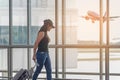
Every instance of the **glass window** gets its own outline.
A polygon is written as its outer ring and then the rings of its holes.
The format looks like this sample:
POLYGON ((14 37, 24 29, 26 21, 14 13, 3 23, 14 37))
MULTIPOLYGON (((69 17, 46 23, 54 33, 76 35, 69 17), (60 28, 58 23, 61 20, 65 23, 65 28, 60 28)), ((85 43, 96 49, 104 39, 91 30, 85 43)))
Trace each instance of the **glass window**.
POLYGON ((14 48, 12 49, 13 55, 13 71, 17 71, 21 69, 22 68, 28 69, 27 68, 27 62, 28 64, 27 59, 28 59, 27 56, 28 56, 27 53, 27 49, 23 48, 20 48, 16 49, 18 48, 14 48))
POLYGON ((113 1, 110 1, 110 44, 115 45, 120 45, 120 34, 119 36, 120 32, 119 30, 120 30, 119 24, 120 26, 120 9, 118 8, 119 4, 119 1, 115 0, 116 1, 111 0, 113 1))
POLYGON ((4 7, 8 7, 9 5, 9 1, 7 0, 0 0, 0 4, 1 2, 0 7, 0 8, 4 7))
POLYGON ((110 76, 110 80, 119 80, 120 78, 120 76, 110 76))
MULTIPOLYGON (((15 45, 23 45, 27 44, 27 34, 28 36, 27 32, 28 28, 27 30, 27 3, 26 3, 26 7, 22 8, 17 8, 13 5, 13 12, 12 16, 13 20, 12 22, 13 26, 12 27, 12 32, 11 30, 12 34, 12 44, 15 45)), ((14 3, 12 4, 20 5, 18 4, 17 4, 16 0, 12 2, 14 3)), ((26 0, 23 1, 26 2, 28 1, 26 0)), ((18 0, 20 1, 22 0, 18 0)), ((17 2, 19 3, 21 2, 17 2)))
MULTIPOLYGON (((40 7, 36 9, 32 6, 31 9, 31 25, 32 25, 30 29, 30 40, 31 38, 30 43, 31 44, 33 45, 35 41, 37 34, 43 24, 43 21, 46 19, 51 19, 53 22, 55 26, 55 1, 53 0, 52 1, 46 0, 39 0, 41 1, 38 0, 38 2, 42 2, 37 4, 42 4, 46 5, 47 3, 48 7, 44 7, 44 9, 43 9, 40 7)), ((54 37, 55 33, 55 30, 51 30, 50 33, 47 34, 51 36, 49 37, 53 40, 51 40, 50 44, 54 44, 56 42, 52 39, 55 39, 55 35, 54 37)))
POLYGON ((66 75, 66 78, 69 79, 74 79, 78 80, 76 79, 80 80, 78 79, 85 80, 99 80, 99 76, 95 75, 90 76, 92 75, 75 75, 71 74, 73 75, 66 75))
MULTIPOLYGON (((103 20, 105 20, 103 23, 102 33, 100 33, 100 0, 65 0, 31 0, 30 15, 29 17, 30 21, 29 34, 28 33, 28 27, 27 23, 28 19, 27 11, 27 1, 29 0, 12 0, 12 22, 11 33, 13 34, 9 34, 9 16, 11 16, 11 14, 9 14, 9 0, 0 0, 0 13, 0 79, 8 79, 8 67, 11 65, 8 65, 8 53, 12 54, 11 58, 12 62, 12 71, 10 75, 14 76, 17 72, 19 70, 22 68, 26 69, 29 67, 33 67, 35 64, 33 60, 32 61, 33 52, 33 48, 23 48, 21 47, 29 46, 27 41, 29 40, 29 45, 33 45, 35 41, 38 32, 42 26, 45 19, 51 19, 54 23, 55 26, 55 21, 57 24, 57 32, 54 29, 47 33, 50 37, 50 45, 49 54, 51 58, 53 77, 54 79, 56 76, 56 62, 58 59, 58 64, 57 62, 58 68, 58 78, 65 78, 63 77, 70 79, 85 79, 100 80, 100 79, 102 75, 103 80, 105 80, 107 75, 106 74, 106 53, 105 49, 107 50, 108 47, 109 57, 109 68, 110 76, 109 74, 110 80, 118 80, 120 79, 119 74, 120 76, 119 66, 120 68, 120 49, 119 51, 120 35, 119 37, 120 31, 119 25, 120 17, 120 11, 118 7, 119 5, 119 1, 117 0, 111 0, 109 6, 110 4, 109 25, 109 39, 110 45, 115 45, 115 47, 113 46, 106 45, 107 41, 107 29, 108 29, 106 25, 107 18, 106 17, 107 13, 106 6, 106 2, 107 0, 102 1, 103 3, 102 8, 103 6, 103 20), (100 37, 101 34, 102 34, 102 40, 105 46, 102 46, 101 50, 100 47, 96 46, 94 46, 99 48, 87 48, 88 44, 90 46, 95 45, 99 45, 100 37), (57 16, 56 18, 55 11, 56 9, 55 2, 56 1, 58 2, 57 16), (12 40, 12 45, 9 45, 9 38, 13 39, 12 40), (57 41, 55 41, 55 34, 57 33, 57 41), (64 40, 65 44, 62 44, 62 41, 64 37, 64 40), (20 47, 22 48, 14 48, 12 47, 17 47, 15 46, 20 47), (78 47, 79 44, 79 46, 84 45, 84 47, 78 47), (65 10, 65 14, 63 14, 63 10, 64 10, 65 10), (57 45, 55 45, 55 42, 58 42, 57 45), (71 45, 70 48, 66 47, 70 45, 71 45), (72 45, 70 44, 75 44, 76 46, 72 45), (8 47, 6 48, 2 48, 6 46, 8 47), (57 23, 55 20, 58 19, 57 23), (64 5, 64 9, 63 9, 63 5, 64 5), (64 34, 62 33, 64 30, 64 34), (61 3, 65 3, 65 6, 64 4, 61 3), (96 17, 91 17, 94 16, 96 17), (101 64, 100 62, 101 59, 101 64), (57 53, 56 52, 57 49, 57 53), (56 57, 57 54, 57 58, 56 57)), ((42 71, 41 75, 39 75, 39 78, 46 78, 45 68, 43 68, 42 71)))
POLYGON ((9 0, 0 0, 0 3, 3 3, 1 4, 0 5, 0 45, 8 45, 9 43, 9 12, 8 8, 9 10, 8 5, 9 0), (2 8, 5 7, 7 8, 2 8), (1 8, 1 6, 2 6, 2 7, 1 8))
POLYGON ((65 14, 66 18, 65 16, 66 20, 65 33, 65 43, 68 44, 78 44, 79 42, 92 43, 90 44, 98 43, 99 39, 99 21, 95 20, 92 20, 88 14, 89 11, 91 13, 96 12, 94 13, 99 14, 99 0, 94 0, 88 1, 89 5, 87 4, 85 0, 73 0, 75 1, 70 0, 66 0, 66 16, 65 14), (88 21, 86 18, 84 17, 88 17, 88 21))
POLYGON ((120 73, 119 69, 120 65, 120 49, 110 49, 110 73, 120 73))
POLYGON ((0 28, 0 45, 8 45, 9 43, 9 29, 8 28, 10 27, 3 25, 1 25, 0 28))
POLYGON ((83 49, 77 48, 79 49, 66 49, 66 71, 69 72, 99 72, 99 49, 83 49), (89 66, 89 67, 86 66, 90 65, 89 66), (70 65, 69 63, 70 61, 70 65))
POLYGON ((7 56, 7 49, 0 49, 0 77, 8 77, 8 72, 7 74, 8 69, 8 65, 7 56))

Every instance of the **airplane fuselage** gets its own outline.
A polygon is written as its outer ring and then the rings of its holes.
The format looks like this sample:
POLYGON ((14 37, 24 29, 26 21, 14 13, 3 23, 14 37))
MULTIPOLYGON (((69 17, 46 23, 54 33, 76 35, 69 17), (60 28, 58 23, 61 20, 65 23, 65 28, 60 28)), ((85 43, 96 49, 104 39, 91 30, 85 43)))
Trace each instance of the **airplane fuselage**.
POLYGON ((87 13, 90 18, 91 16, 91 19, 98 20, 100 19, 100 16, 96 13, 92 11, 88 11, 87 13))

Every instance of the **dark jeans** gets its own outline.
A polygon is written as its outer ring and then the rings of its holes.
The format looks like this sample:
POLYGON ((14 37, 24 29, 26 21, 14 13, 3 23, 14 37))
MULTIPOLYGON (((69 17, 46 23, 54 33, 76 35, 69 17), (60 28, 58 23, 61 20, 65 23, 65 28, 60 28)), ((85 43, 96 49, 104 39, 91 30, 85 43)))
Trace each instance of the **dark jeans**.
POLYGON ((43 52, 37 51, 36 56, 37 61, 38 65, 37 66, 34 74, 32 80, 36 80, 39 74, 40 74, 43 67, 44 64, 45 66, 45 67, 47 74, 47 80, 52 80, 52 74, 51 63, 50 59, 49 54, 48 52, 43 52))

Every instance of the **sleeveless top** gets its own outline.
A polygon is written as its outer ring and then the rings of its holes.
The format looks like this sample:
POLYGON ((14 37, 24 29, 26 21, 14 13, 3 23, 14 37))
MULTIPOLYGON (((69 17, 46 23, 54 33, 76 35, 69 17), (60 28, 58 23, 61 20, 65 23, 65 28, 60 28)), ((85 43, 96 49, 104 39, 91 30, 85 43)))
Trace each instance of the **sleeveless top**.
POLYGON ((39 42, 38 46, 38 50, 41 52, 48 52, 48 48, 49 38, 47 34, 47 31, 45 31, 42 29, 41 28, 39 32, 44 32, 44 36, 40 42, 39 42))

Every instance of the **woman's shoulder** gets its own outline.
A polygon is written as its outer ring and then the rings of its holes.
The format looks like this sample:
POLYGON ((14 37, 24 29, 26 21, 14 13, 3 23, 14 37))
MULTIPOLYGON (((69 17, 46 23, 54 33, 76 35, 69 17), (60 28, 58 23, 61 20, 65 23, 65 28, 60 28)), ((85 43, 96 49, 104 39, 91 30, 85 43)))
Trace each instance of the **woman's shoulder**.
POLYGON ((39 31, 38 34, 38 36, 44 36, 45 34, 45 32, 41 31, 39 31))
POLYGON ((38 34, 44 34, 46 32, 42 31, 40 31, 39 29, 38 34))
POLYGON ((38 34, 46 34, 46 32, 44 28, 42 26, 38 32, 38 34))
POLYGON ((45 31, 47 31, 45 26, 42 26, 39 31, 47 32, 45 31))
POLYGON ((41 29, 37 32, 45 32, 45 31, 43 28, 39 28, 41 29))
POLYGON ((40 32, 46 33, 45 29, 41 27, 39 31, 38 30, 38 34, 40 32))

